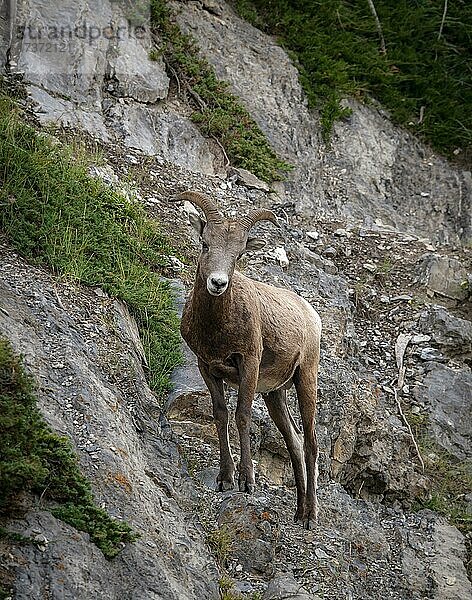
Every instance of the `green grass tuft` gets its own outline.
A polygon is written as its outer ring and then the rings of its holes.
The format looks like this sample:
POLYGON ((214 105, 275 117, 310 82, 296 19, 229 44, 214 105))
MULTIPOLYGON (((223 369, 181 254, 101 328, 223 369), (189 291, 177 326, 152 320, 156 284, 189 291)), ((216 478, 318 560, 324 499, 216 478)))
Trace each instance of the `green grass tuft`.
POLYGON ((111 295, 126 302, 139 327, 148 361, 150 386, 160 395, 169 388, 169 375, 181 359, 177 316, 174 309, 172 293, 157 271, 164 265, 164 256, 172 251, 156 221, 149 220, 137 202, 129 201, 97 179, 91 178, 86 171, 90 159, 73 148, 55 144, 23 122, 14 103, 7 97, 0 95, 0 230, 6 234, 8 240, 24 257, 37 263, 49 266, 56 273, 90 286, 99 286, 111 295))
POLYGON ((472 489, 472 465, 470 461, 460 461, 433 441, 427 433, 423 433, 419 440, 420 448, 425 461, 425 472, 431 483, 431 489, 429 494, 421 500, 421 505, 425 508, 429 508, 443 515, 465 535, 472 533, 472 516, 466 496, 472 489))
POLYGON ((6 600, 12 597, 10 590, 6 589, 3 585, 0 584, 0 600, 6 600))
MULTIPOLYGON (((0 339, 0 515, 11 511, 16 494, 28 492, 39 494, 44 498, 60 504, 51 511, 56 516, 79 530, 89 533, 91 539, 102 551, 107 558, 112 558, 118 554, 124 543, 135 540, 137 536, 126 523, 114 520, 102 509, 95 505, 89 481, 82 474, 72 447, 68 439, 55 434, 44 421, 37 408, 32 379, 28 376, 6 340, 0 339)), ((23 543, 28 539, 8 533, 3 528, 0 533, 5 538, 23 543)))
POLYGON ((278 158, 260 129, 252 118, 236 97, 230 93, 228 84, 218 80, 211 65, 199 54, 199 50, 194 40, 189 36, 182 34, 179 28, 172 20, 172 14, 165 0, 151 0, 151 22, 158 39, 162 46, 161 50, 166 63, 178 78, 179 84, 188 94, 189 100, 195 108, 192 118, 204 135, 217 139, 224 148, 227 155, 234 165, 245 168, 267 182, 281 179, 292 168, 289 164, 278 158))
POLYGON ((375 5, 381 24, 386 44, 386 54, 380 52, 379 35, 368 2, 353 2, 346 0, 298 0, 292 3, 285 0, 235 0, 234 4, 242 16, 268 33, 277 35, 280 42, 295 59, 310 106, 320 109, 324 138, 328 139, 335 120, 349 114, 341 103, 342 98, 353 96, 360 98, 374 97, 389 110, 394 121, 407 127, 430 143, 436 149, 451 156, 457 148, 465 161, 470 160, 472 153, 472 71, 470 59, 472 40, 472 3, 461 0, 449 4, 443 30, 439 36, 445 0, 390 1, 376 0, 375 5))
POLYGON ((222 525, 222 526, 210 532, 207 537, 207 542, 210 549, 215 558, 220 569, 224 570, 230 555, 233 542, 233 539, 227 525, 222 525))

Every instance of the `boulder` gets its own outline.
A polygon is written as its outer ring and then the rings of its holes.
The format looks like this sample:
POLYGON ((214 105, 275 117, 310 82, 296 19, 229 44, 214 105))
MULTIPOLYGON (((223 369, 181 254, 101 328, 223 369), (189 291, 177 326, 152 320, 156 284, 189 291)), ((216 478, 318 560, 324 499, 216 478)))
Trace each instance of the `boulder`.
POLYGON ((463 301, 469 297, 468 274, 461 262, 454 258, 448 257, 433 253, 425 253, 420 259, 417 265, 417 272, 419 281, 425 285, 433 294, 437 294, 454 300, 463 301))
POLYGON ((273 578, 270 582, 262 597, 262 600, 281 600, 285 598, 289 598, 292 600, 318 600, 320 597, 308 593, 302 585, 297 582, 291 573, 280 573, 273 578))
POLYGON ((430 334, 433 340, 447 352, 455 355, 459 354, 464 358, 472 352, 472 322, 468 320, 457 317, 441 306, 432 306, 421 313, 419 321, 419 327, 420 331, 426 334, 430 334))
POLYGON ((218 526, 230 537, 230 551, 231 561, 237 565, 241 565, 243 570, 250 573, 267 575, 272 573, 276 546, 279 536, 279 520, 277 514, 264 497, 251 496, 241 493, 229 493, 219 507, 218 526))
POLYGON ((440 363, 432 362, 427 367, 427 373, 422 383, 414 388, 414 395, 416 400, 424 404, 429 414, 430 430, 436 442, 441 446, 461 460, 472 458, 472 371, 468 368, 455 370, 440 363))
POLYGON ((232 168, 230 174, 235 176, 238 182, 250 189, 256 189, 264 191, 269 191, 269 186, 248 170, 241 168, 232 168))

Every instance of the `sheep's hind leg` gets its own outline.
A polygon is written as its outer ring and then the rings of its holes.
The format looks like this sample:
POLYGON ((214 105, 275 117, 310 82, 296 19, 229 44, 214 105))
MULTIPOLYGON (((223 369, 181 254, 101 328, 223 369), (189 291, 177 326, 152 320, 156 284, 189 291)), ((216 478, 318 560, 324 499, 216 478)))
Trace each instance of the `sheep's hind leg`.
POLYGON ((206 364, 199 360, 198 365, 202 376, 210 392, 213 406, 213 414, 218 434, 220 455, 220 470, 216 481, 218 491, 226 491, 234 488, 234 479, 235 467, 229 443, 228 426, 229 416, 224 394, 224 390, 223 379, 212 376, 206 364))
POLYGON ((318 446, 315 428, 315 419, 317 392, 317 365, 303 365, 298 368, 293 378, 297 393, 299 407, 302 420, 304 437, 304 449, 307 479, 307 485, 305 501, 304 505, 301 511, 297 511, 297 520, 301 520, 306 529, 310 529, 312 525, 316 524, 318 509, 316 491, 317 487, 318 469, 318 446))
POLYGON ((295 521, 303 517, 305 504, 306 488, 306 475, 305 466, 303 458, 303 447, 300 433, 294 421, 286 402, 286 390, 281 389, 262 395, 267 406, 269 414, 282 435, 286 444, 290 457, 294 473, 297 492, 297 510, 295 514, 295 521))

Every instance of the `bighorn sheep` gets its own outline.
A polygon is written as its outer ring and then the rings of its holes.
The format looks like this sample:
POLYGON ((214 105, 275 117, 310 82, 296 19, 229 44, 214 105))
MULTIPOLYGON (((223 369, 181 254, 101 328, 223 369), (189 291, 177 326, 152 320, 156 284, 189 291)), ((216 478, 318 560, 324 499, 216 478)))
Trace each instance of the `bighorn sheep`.
POLYGON ((249 231, 258 221, 267 220, 277 225, 275 214, 266 209, 255 209, 246 216, 231 220, 223 218, 213 202, 198 192, 186 191, 173 200, 188 200, 203 211, 206 221, 195 214, 189 214, 190 222, 200 236, 202 245, 194 286, 184 308, 181 324, 182 336, 197 357, 199 369, 211 395, 220 448, 220 469, 217 481, 219 491, 233 489, 235 468, 228 439, 228 412, 224 394, 224 382, 238 389, 236 420, 240 441, 239 490, 252 493, 255 481, 250 448, 250 425, 253 399, 256 392, 261 392, 271 417, 284 438, 292 462, 297 492, 297 509, 294 518, 308 528, 316 521, 317 513, 316 491, 318 470, 318 452, 315 428, 315 417, 321 325, 319 316, 309 303, 291 291, 252 280, 235 270, 236 261, 247 251, 262 248, 264 240, 249 237, 249 231), (296 389, 303 427, 304 449, 301 443, 300 433, 287 406, 286 391, 293 383, 296 389))

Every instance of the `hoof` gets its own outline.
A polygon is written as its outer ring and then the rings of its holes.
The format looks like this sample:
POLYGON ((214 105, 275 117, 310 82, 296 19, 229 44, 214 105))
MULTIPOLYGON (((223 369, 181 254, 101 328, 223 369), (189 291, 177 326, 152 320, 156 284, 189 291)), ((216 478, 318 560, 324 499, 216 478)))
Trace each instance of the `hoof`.
POLYGON ((303 520, 303 528, 306 530, 312 530, 316 527, 317 523, 317 519, 315 518, 307 518, 303 520))
POLYGON ((303 521, 303 512, 305 512, 301 509, 297 509, 296 513, 295 511, 294 519, 293 519, 295 523, 302 521, 303 521))
POLYGON ((225 481, 219 481, 221 482, 217 482, 217 491, 222 492, 228 491, 234 489, 234 484, 233 482, 225 481))
POLYGON ((308 510, 298 508, 294 516, 294 522, 301 522, 304 529, 306 530, 310 530, 314 529, 317 524, 318 519, 317 516, 317 510, 315 509, 308 510))
POLYGON ((239 479, 239 490, 240 492, 244 492, 249 494, 253 494, 255 490, 255 484, 249 482, 245 479, 241 479, 240 481, 239 479))
POLYGON ((217 492, 225 492, 234 489, 235 485, 234 481, 234 477, 232 475, 224 474, 220 474, 217 478, 216 482, 217 484, 217 492))

